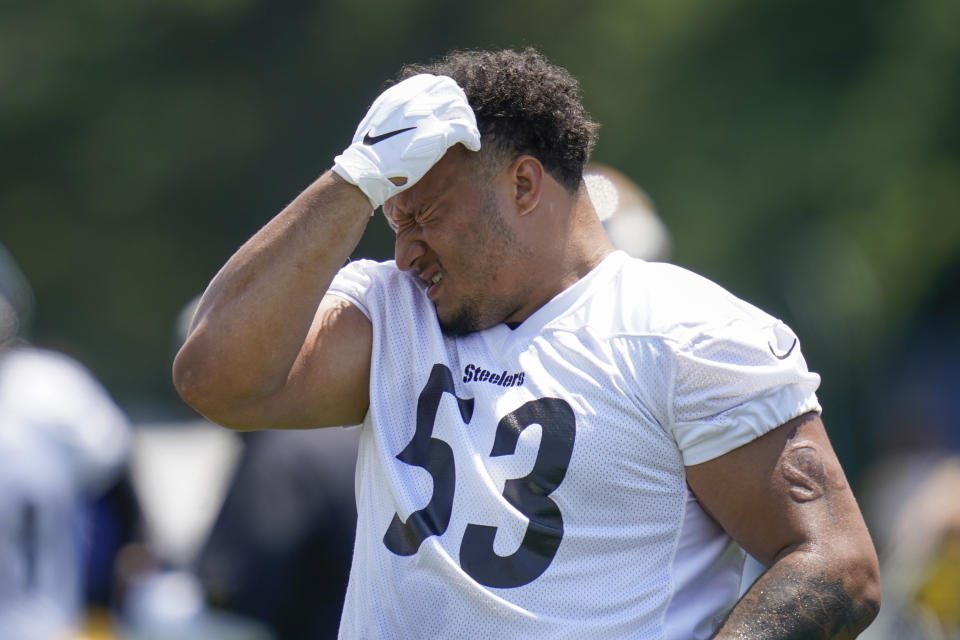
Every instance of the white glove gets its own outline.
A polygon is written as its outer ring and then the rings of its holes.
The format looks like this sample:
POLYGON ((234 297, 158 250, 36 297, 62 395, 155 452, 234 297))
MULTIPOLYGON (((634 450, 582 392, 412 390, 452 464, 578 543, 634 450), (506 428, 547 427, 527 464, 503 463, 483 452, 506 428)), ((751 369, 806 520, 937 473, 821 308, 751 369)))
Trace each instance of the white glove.
POLYGON ((375 209, 389 198, 416 183, 454 144, 461 143, 474 152, 480 150, 480 137, 474 113, 463 91, 451 77, 419 74, 390 87, 376 99, 355 132, 352 143, 341 155, 336 156, 333 171, 362 190, 375 209))

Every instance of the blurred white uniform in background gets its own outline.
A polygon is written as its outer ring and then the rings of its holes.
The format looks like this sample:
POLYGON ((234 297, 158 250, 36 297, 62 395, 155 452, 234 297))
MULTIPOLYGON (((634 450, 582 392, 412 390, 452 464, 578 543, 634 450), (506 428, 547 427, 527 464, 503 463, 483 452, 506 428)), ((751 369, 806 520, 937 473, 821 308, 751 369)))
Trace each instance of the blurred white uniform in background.
POLYGON ((49 637, 75 627, 82 609, 82 582, 80 546, 83 542, 80 512, 84 499, 106 489, 126 458, 129 446, 128 421, 96 381, 80 364, 56 352, 20 347, 0 352, 0 637, 24 640, 49 637))
POLYGON ((26 283, 9 256, 0 254, 3 280, 0 290, 0 506, 0 639, 32 640, 64 637, 80 625, 83 612, 83 531, 82 508, 86 500, 107 489, 126 460, 130 444, 128 420, 93 376, 79 363, 60 353, 29 347, 15 336, 30 311, 23 306, 26 283))

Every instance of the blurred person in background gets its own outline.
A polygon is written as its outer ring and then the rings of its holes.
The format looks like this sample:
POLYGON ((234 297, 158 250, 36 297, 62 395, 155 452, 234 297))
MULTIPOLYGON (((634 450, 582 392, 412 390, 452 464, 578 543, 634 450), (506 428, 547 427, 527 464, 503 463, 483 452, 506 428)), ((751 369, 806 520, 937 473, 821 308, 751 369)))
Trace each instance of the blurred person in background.
POLYGON ((359 432, 355 429, 329 429, 321 431, 283 432, 267 431, 245 434, 243 452, 218 518, 197 560, 197 571, 211 606, 265 622, 281 640, 320 640, 336 637, 347 584, 356 523, 353 482, 359 432))
MULTIPOLYGON (((357 451, 358 429, 347 429, 233 434, 199 418, 138 425, 132 461, 134 483, 145 509, 149 548, 138 548, 140 569, 133 572, 125 616, 125 638, 205 638, 311 640, 336 637, 352 552, 356 515, 353 493, 353 477, 357 451)), ((177 348, 182 344, 200 296, 183 306, 178 318, 174 340, 177 348)))
POLYGON ((668 261, 671 252, 672 242, 669 231, 658 214, 651 198, 636 182, 613 167, 599 163, 590 163, 584 169, 584 184, 593 206, 613 246, 636 258, 649 261, 668 261))
MULTIPOLYGON (((279 636, 259 620, 208 606, 205 589, 197 573, 198 555, 209 535, 244 446, 239 435, 222 429, 197 416, 186 418, 163 418, 136 422, 129 464, 129 484, 142 515, 139 537, 127 541, 117 555, 112 630, 125 640, 276 640, 279 636)), ((179 348, 185 334, 184 323, 189 321, 197 303, 195 299, 185 305, 174 324, 173 347, 179 348)))
POLYGON ((883 412, 876 419, 876 433, 881 454, 868 469, 864 477, 862 500, 865 517, 877 543, 884 585, 884 606, 876 621, 863 636, 869 640, 960 640, 960 333, 960 260, 956 260, 937 277, 903 343, 892 359, 889 377, 877 394, 885 399, 883 412))
POLYGON ((33 347, 26 340, 32 312, 32 293, 25 277, 7 251, 0 246, 0 557, 0 638, 23 640, 65 638, 79 632, 85 624, 85 561, 97 540, 90 539, 90 523, 85 517, 85 508, 90 502, 110 489, 122 470, 128 454, 130 436, 129 421, 98 382, 81 364, 61 353, 33 347))
POLYGON ((458 52, 434 65, 410 66, 374 103, 336 164, 242 247, 213 280, 202 299, 191 334, 174 363, 174 383, 187 402, 216 421, 238 429, 327 427, 362 422, 357 478, 358 528, 340 637, 506 637, 829 638, 852 638, 874 618, 880 599, 875 550, 819 417, 818 376, 808 371, 795 335, 787 326, 709 282, 678 267, 637 260, 613 249, 583 185, 583 169, 597 132, 580 103, 577 81, 534 51, 458 52), (374 210, 380 206, 396 235, 395 262, 346 262, 374 210), (745 549, 764 562, 768 570, 738 602, 745 549))
POLYGON ((863 637, 868 640, 960 640, 960 498, 960 455, 928 456, 921 468, 912 461, 886 459, 879 462, 868 478, 868 491, 865 502, 865 511, 873 531, 877 532, 885 594, 884 610, 863 637), (880 522, 874 509, 887 513, 890 521, 880 522))

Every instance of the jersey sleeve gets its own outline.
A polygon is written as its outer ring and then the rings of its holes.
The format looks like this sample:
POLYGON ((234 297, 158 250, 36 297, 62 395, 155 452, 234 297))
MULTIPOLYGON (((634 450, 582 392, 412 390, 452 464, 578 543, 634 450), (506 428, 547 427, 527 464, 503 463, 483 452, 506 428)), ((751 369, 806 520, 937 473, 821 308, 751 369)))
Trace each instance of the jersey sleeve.
POLYGON ((690 339, 675 347, 672 398, 669 407, 668 429, 680 448, 686 466, 708 461, 745 444, 792 419, 807 412, 822 410, 815 394, 820 382, 819 375, 809 371, 800 350, 798 337, 784 323, 759 312, 694 334, 690 339))
POLYGON ((373 282, 373 274, 378 263, 370 260, 356 260, 348 263, 340 269, 328 289, 327 293, 346 299, 362 311, 368 319, 372 319, 370 307, 367 301, 367 297, 373 282))

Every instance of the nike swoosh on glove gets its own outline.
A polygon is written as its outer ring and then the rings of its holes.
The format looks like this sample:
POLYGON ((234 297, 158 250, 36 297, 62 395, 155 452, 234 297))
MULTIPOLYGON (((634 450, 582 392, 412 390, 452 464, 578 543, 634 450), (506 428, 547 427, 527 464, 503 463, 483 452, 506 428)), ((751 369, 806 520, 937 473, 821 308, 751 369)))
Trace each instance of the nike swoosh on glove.
POLYGON ((351 145, 335 158, 333 171, 361 189, 375 209, 389 198, 416 183, 454 144, 461 143, 472 151, 479 151, 481 144, 475 115, 463 91, 451 77, 419 74, 390 87, 375 100, 356 130, 351 145), (397 179, 398 185, 390 179, 397 179))

